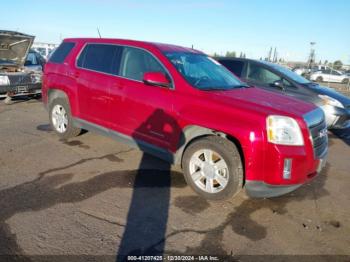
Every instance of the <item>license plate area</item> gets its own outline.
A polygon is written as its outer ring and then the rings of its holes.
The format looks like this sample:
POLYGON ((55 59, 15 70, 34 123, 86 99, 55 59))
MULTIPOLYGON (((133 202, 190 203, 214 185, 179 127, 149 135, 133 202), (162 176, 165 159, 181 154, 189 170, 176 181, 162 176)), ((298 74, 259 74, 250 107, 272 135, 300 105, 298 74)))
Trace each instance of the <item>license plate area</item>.
POLYGON ((18 86, 17 89, 17 93, 27 93, 28 91, 28 86, 18 86))

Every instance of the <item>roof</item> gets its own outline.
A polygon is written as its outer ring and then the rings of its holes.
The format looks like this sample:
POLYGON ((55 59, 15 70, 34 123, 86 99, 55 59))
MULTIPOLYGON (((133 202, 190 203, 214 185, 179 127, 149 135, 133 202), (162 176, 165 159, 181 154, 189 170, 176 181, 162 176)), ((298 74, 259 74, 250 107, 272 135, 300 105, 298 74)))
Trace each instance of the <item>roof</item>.
POLYGON ((185 47, 169 44, 160 43, 154 42, 141 41, 125 39, 103 38, 67 38, 63 40, 65 41, 84 42, 110 43, 120 44, 127 45, 134 45, 140 47, 154 47, 158 49, 163 52, 178 52, 197 53, 202 54, 202 52, 197 50, 185 47))

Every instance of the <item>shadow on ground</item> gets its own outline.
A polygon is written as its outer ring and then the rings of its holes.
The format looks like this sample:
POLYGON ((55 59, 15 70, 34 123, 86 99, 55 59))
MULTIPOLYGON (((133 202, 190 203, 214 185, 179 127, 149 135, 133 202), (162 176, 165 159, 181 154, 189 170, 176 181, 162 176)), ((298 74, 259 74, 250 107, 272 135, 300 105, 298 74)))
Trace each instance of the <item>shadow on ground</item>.
MULTIPOLYGON (((186 233, 190 232, 200 234, 204 237, 199 246, 194 248, 188 248, 183 252, 176 250, 167 250, 166 253, 171 254, 205 254, 210 255, 214 254, 223 255, 230 255, 223 248, 223 238, 225 229, 230 228, 237 234, 245 237, 253 241, 263 240, 267 235, 267 229, 257 221, 251 217, 254 212, 263 209, 269 209, 273 213, 281 215, 287 214, 287 204, 291 202, 298 202, 309 199, 314 200, 329 195, 328 191, 324 188, 330 166, 327 164, 321 174, 310 183, 289 194, 280 197, 268 199, 246 199, 230 213, 226 217, 223 223, 215 227, 208 230, 202 230, 184 229, 172 232, 165 239, 172 237, 178 234, 186 233)), ((175 205, 187 213, 193 215, 203 211, 209 207, 208 202, 200 197, 192 196, 185 197, 181 196, 175 200, 175 205), (197 206, 197 209, 192 207, 197 206)))
MULTIPOLYGON (((72 203, 79 202, 92 197, 100 193, 113 188, 133 188, 142 194, 144 187, 152 187, 152 197, 146 192, 150 198, 147 201, 154 210, 156 214, 161 212, 158 199, 164 187, 169 187, 168 182, 168 177, 169 171, 155 170, 133 170, 129 171, 121 171, 105 173, 94 177, 86 181, 65 184, 74 177, 72 173, 65 173, 47 176, 42 176, 32 181, 6 189, 0 191, 0 255, 12 254, 23 255, 23 251, 17 243, 16 235, 12 233, 6 221, 18 213, 29 211, 37 211, 49 208, 61 203, 72 203), (137 182, 135 181, 137 176, 137 182)), ((171 174, 171 186, 176 187, 183 187, 186 185, 182 175, 173 171, 171 174)), ((142 205, 134 207, 142 210, 142 205)))

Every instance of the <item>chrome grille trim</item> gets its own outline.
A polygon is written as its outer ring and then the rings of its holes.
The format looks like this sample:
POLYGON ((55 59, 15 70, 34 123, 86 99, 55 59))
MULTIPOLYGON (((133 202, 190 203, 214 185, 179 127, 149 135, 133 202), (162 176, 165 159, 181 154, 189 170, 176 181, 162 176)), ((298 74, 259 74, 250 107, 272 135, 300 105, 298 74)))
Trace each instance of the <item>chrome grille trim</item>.
POLYGON ((304 115, 304 119, 308 127, 310 136, 310 139, 312 143, 314 151, 314 155, 316 159, 320 159, 324 157, 327 153, 328 149, 328 143, 327 126, 325 120, 325 116, 323 110, 319 108, 316 109, 304 115))

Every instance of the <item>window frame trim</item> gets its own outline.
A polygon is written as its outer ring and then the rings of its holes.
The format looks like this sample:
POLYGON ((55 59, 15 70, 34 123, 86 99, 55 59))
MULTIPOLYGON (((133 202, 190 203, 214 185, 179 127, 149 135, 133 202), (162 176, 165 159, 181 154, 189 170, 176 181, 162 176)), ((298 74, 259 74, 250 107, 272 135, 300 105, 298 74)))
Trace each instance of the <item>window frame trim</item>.
MULTIPOLYGON (((146 49, 141 47, 137 47, 130 45, 123 44, 92 42, 85 42, 83 46, 81 48, 76 56, 74 66, 78 69, 89 71, 101 74, 115 77, 125 79, 136 82, 141 83, 146 85, 143 81, 137 80, 122 76, 108 73, 91 69, 86 68, 78 66, 78 62, 79 58, 86 47, 90 44, 105 45, 109 45, 121 47, 127 47, 139 49, 144 51, 150 54, 161 66, 170 78, 171 80, 171 85, 168 87, 156 86, 158 87, 173 90, 175 90, 175 83, 173 78, 169 71, 164 65, 153 53, 146 49)), ((121 59, 120 62, 121 64, 121 59)))

